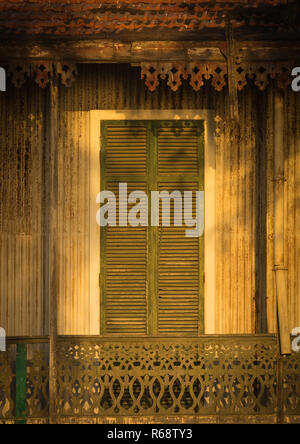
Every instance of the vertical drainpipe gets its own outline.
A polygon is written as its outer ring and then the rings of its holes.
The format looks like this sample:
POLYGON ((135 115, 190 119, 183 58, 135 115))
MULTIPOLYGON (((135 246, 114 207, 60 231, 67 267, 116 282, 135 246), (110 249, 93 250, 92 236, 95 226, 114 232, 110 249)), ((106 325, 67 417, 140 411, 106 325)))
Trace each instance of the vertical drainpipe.
POLYGON ((284 174, 284 106, 283 95, 279 92, 275 92, 275 105, 274 126, 275 130, 274 151, 274 268, 276 292, 278 319, 278 325, 281 355, 291 354, 291 346, 289 326, 287 287, 287 269, 285 265, 284 250, 284 188, 286 180, 284 174))

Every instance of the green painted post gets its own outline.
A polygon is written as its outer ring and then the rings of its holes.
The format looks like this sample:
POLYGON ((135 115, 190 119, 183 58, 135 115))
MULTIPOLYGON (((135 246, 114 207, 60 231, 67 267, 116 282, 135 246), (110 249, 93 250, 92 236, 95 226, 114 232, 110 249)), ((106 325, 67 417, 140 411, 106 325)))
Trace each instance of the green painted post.
POLYGON ((26 373, 27 351, 27 344, 17 344, 16 367, 16 424, 26 424, 27 405, 26 404, 26 373))

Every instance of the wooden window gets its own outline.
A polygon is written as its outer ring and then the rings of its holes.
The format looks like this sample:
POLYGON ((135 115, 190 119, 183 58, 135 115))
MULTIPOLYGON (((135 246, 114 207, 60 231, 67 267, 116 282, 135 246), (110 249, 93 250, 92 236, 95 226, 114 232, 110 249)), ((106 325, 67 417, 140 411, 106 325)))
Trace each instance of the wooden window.
MULTIPOLYGON (((204 236, 191 238, 185 236, 187 227, 183 222, 182 227, 174 226, 174 208, 171 202, 171 226, 161 226, 161 216, 159 227, 151 226, 151 191, 182 191, 204 191, 204 180, 203 121, 103 121, 101 129, 101 190, 113 191, 117 197, 117 226, 101 227, 101 333, 109 335, 118 334, 128 335, 193 336, 203 333, 204 327, 204 305, 203 284, 204 262, 204 236), (129 193, 136 190, 143 191, 149 196, 149 227, 120 226, 118 197, 119 183, 127 183, 129 193)), ((195 217, 195 193, 193 193, 193 209, 195 217)), ((129 203, 127 211, 131 208, 129 203)))

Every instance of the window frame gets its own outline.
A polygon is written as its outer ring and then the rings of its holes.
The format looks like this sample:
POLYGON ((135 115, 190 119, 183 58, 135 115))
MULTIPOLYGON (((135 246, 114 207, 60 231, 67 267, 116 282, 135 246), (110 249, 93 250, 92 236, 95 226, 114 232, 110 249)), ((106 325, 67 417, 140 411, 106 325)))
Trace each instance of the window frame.
POLYGON ((101 176, 100 160, 101 156, 101 122, 106 120, 110 121, 137 120, 147 121, 152 120, 202 120, 204 124, 204 173, 205 181, 204 185, 205 197, 204 270, 205 279, 204 286, 204 334, 215 334, 215 302, 216 280, 215 247, 216 249, 215 236, 216 202, 215 195, 216 169, 216 148, 214 136, 214 118, 215 114, 213 110, 95 110, 89 111, 90 119, 90 211, 89 215, 90 221, 89 252, 90 259, 89 263, 90 287, 89 295, 90 315, 90 334, 95 335, 100 335, 100 247, 100 228, 96 222, 96 214, 99 206, 96 202, 96 197, 100 190, 101 176))

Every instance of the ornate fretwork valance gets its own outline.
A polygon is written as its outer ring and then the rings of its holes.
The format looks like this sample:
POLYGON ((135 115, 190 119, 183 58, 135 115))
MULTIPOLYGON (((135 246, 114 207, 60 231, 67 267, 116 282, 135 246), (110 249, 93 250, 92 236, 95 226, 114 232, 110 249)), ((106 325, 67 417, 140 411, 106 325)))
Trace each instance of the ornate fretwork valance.
POLYGON ((45 88, 52 78, 57 77, 61 79, 62 84, 68 87, 72 85, 77 74, 77 65, 69 62, 59 62, 41 61, 39 62, 28 63, 16 62, 8 64, 8 76, 16 87, 21 87, 25 83, 27 79, 34 79, 37 84, 42 88, 45 88))
MULTIPOLYGON (((141 63, 141 78, 145 80, 145 84, 150 91, 155 91, 159 85, 161 80, 166 80, 168 85, 173 92, 177 91, 182 84, 186 79, 195 91, 199 91, 206 81, 209 81, 216 91, 222 91, 227 84, 228 80, 228 70, 226 62, 192 62, 188 63, 182 62, 150 62, 152 63, 141 63)), ((7 65, 7 74, 13 84, 17 87, 21 87, 28 79, 32 79, 42 88, 46 87, 50 80, 56 77, 60 79, 62 84, 69 87, 73 84, 76 79, 77 73, 77 65, 73 63, 65 62, 38 61, 29 63, 25 62, 12 62, 7 65)), ((276 80, 278 87, 283 89, 288 87, 291 83, 291 74, 294 64, 290 61, 286 62, 242 62, 235 65, 236 73, 235 77, 237 84, 237 89, 241 91, 251 80, 262 91, 267 87, 271 80, 276 80)))
MULTIPOLYGON (((215 90, 220 91, 226 86, 228 79, 227 63, 215 63, 211 62, 207 63, 200 62, 184 63, 165 63, 141 63, 141 76, 150 91, 155 91, 159 85, 161 80, 167 79, 167 83, 172 91, 177 91, 182 84, 182 80, 188 80, 191 87, 197 92, 204 84, 205 80, 210 81, 215 90)), ((275 62, 271 63, 267 62, 252 63, 244 62, 236 65, 236 73, 237 89, 241 91, 248 83, 252 79, 255 85, 262 91, 266 88, 272 79, 276 79, 278 87, 283 89, 288 87, 291 83, 290 75, 294 64, 290 62, 275 62)))
POLYGON ((150 91, 155 91, 160 83, 159 79, 163 80, 167 79, 167 84, 173 91, 177 91, 182 84, 182 80, 186 80, 189 79, 189 83, 196 92, 204 85, 204 79, 208 80, 211 79, 212 84, 217 91, 221 91, 226 84, 225 76, 227 72, 226 63, 218 63, 220 64, 209 63, 159 63, 141 64, 142 71, 141 74, 142 79, 145 78, 146 85, 150 91))

